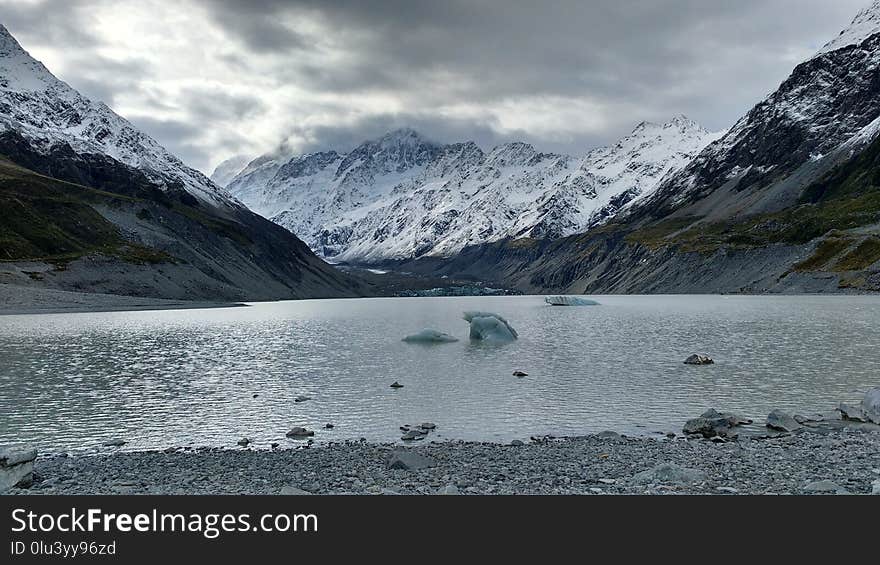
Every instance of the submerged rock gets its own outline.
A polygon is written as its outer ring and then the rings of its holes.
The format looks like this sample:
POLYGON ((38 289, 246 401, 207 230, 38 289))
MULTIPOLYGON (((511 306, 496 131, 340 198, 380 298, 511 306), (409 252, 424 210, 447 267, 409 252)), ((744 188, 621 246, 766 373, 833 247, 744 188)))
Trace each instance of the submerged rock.
POLYGON ((297 403, 305 402, 311 400, 311 397, 303 395, 301 395, 294 398, 294 402, 297 403))
POLYGON ((471 340, 479 341, 502 342, 508 342, 518 339, 518 334, 514 328, 509 324, 505 318, 493 313, 473 311, 464 312, 464 318, 470 325, 470 331, 469 336, 471 340))
POLYGON ((290 438, 301 438, 310 437, 315 435, 314 431, 309 430, 303 427, 295 427, 287 432, 286 436, 290 438))
POLYGON ((30 484, 33 478, 34 462, 37 456, 37 452, 35 448, 21 447, 6 447, 0 447, 0 493, 18 485, 23 485, 30 484))
POLYGON ((119 447, 124 446, 127 442, 121 439, 113 439, 103 442, 102 446, 107 447, 119 447))
POLYGON ((706 480, 706 473, 698 469, 688 468, 672 463, 661 463, 651 469, 638 473, 632 478, 631 483, 638 485, 645 485, 649 484, 662 485, 692 485, 701 483, 706 480))
POLYGON ((513 376, 518 377, 524 377, 528 376, 528 373, 521 371, 518 370, 513 372, 513 376))
POLYGON ((544 298, 546 303, 553 306, 590 306, 599 305, 599 303, 592 300, 579 297, 569 296, 548 296, 544 298))
POLYGON ((804 426, 793 417, 784 411, 776 409, 772 411, 768 416, 766 422, 766 427, 779 431, 788 432, 792 432, 802 428, 804 426))
POLYGON ((452 343, 460 340, 449 334, 432 329, 425 329, 413 335, 406 336, 402 341, 410 343, 421 343, 425 344, 438 343, 452 343))
POLYGON ((397 388, 402 388, 405 386, 401 384, 400 383, 396 381, 390 385, 390 388, 399 389, 397 388))
POLYGON ((699 417, 687 421, 682 429, 684 433, 690 435, 701 435, 705 438, 722 437, 733 437, 737 434, 734 428, 743 425, 752 423, 751 419, 746 418, 730 413, 721 413, 714 409, 709 409, 699 417))
POLYGON ((691 365, 710 365, 714 364, 714 360, 710 357, 706 355, 698 354, 693 354, 687 358, 684 362, 684 364, 691 365))

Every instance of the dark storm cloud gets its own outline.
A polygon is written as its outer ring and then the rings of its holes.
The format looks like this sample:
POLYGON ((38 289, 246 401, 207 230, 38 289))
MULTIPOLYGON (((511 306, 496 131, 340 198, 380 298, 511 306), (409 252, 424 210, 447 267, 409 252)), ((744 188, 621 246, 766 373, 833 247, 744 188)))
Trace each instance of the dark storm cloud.
POLYGON ((438 141, 473 140, 485 146, 517 138, 533 143, 538 149, 579 153, 627 134, 639 120, 661 121, 682 112, 712 129, 726 128, 778 85, 798 63, 835 36, 869 0, 609 0, 499 1, 333 0, 158 0, 126 1, 96 0, 42 1, 0 0, 0 18, 25 45, 49 54, 60 76, 88 95, 108 102, 190 163, 205 170, 231 154, 264 152, 286 140, 292 150, 345 149, 397 127, 411 127, 438 141))
POLYGON ((366 140, 377 138, 395 129, 408 128, 416 130, 429 140, 440 143, 449 143, 470 140, 484 147, 491 147, 510 140, 530 141, 528 132, 522 131, 509 132, 505 135, 499 135, 498 130, 500 125, 494 120, 476 121, 453 117, 449 118, 427 114, 401 113, 371 115, 343 125, 323 125, 311 127, 295 126, 290 130, 290 135, 301 141, 297 147, 283 147, 283 151, 300 151, 304 153, 331 149, 341 152, 348 152, 366 140))
MULTIPOLYGON (((663 120, 675 113, 685 113, 715 129, 726 127, 786 77, 797 60, 832 38, 866 1, 740 0, 736 2, 693 0, 584 2, 580 1, 533 2, 529 1, 480 2, 454 0, 442 2, 322 0, 272 1, 205 0, 207 8, 222 22, 236 22, 227 31, 249 38, 254 33, 271 38, 273 22, 315 18, 346 56, 329 67, 307 57, 292 59, 279 76, 322 91, 345 93, 386 91, 412 104, 487 103, 537 96, 588 97, 608 108, 606 131, 586 132, 572 143, 584 146, 591 138, 622 134, 639 119, 663 120)), ((302 36, 280 36, 268 49, 281 54, 304 50, 302 36)), ((372 120, 364 120, 364 133, 372 129, 372 120)))

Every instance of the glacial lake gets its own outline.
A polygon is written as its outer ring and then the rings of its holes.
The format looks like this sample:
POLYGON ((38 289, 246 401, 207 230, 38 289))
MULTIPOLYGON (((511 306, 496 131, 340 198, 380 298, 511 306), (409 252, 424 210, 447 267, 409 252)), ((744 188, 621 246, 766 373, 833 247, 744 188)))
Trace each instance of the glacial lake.
POLYGON ((598 296, 599 306, 552 307, 536 296, 506 297, 393 298, 275 302, 221 309, 0 316, 0 444, 28 442, 45 451, 112 450, 100 445, 111 438, 125 439, 130 450, 188 446, 234 447, 246 435, 258 449, 277 441, 284 448, 303 444, 284 435, 293 425, 315 429, 317 442, 362 438, 401 443, 399 425, 429 421, 438 425, 427 441, 457 439, 501 442, 541 435, 577 435, 609 429, 642 436, 680 430, 683 422, 710 407, 737 411, 761 421, 774 407, 807 414, 833 409, 839 401, 857 402, 865 390, 880 383, 880 296, 598 296), (469 342, 463 310, 497 311, 519 331, 520 340, 502 346, 469 342), (401 342, 403 336, 431 327, 460 337, 461 342, 426 346, 401 342), (694 352, 706 352, 716 360, 715 366, 689 367, 681 362, 694 352), (528 372, 525 378, 511 376, 515 370, 528 372), (313 398, 305 402, 293 402, 300 395, 313 398), (396 380, 405 388, 388 388, 396 380))

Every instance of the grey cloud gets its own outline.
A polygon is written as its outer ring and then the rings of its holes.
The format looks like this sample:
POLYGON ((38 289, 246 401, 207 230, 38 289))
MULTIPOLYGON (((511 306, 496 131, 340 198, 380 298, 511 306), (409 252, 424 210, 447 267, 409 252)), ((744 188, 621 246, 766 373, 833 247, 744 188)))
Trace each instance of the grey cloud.
POLYGON ((59 43, 82 49, 92 49, 101 43, 101 39, 92 32, 92 26, 84 25, 88 20, 88 11, 97 9, 102 2, 98 0, 69 0, 62 2, 50 0, 43 0, 32 2, 23 2, 12 0, 0 0, 2 23, 13 29, 29 43, 59 43))
MULTIPOLYGON (((832 3, 796 0, 717 2, 693 0, 586 2, 572 0, 547 3, 517 1, 473 3, 465 0, 435 2, 339 0, 331 3, 316 0, 245 2, 234 0, 207 0, 211 13, 234 14, 238 24, 227 31, 240 34, 249 18, 256 24, 266 18, 316 18, 335 39, 343 55, 331 68, 304 57, 281 65, 280 77, 323 91, 349 93, 387 91, 413 105, 431 106, 458 101, 488 103, 528 96, 590 97, 606 107, 611 115, 638 113, 610 129, 619 134, 638 118, 661 118, 683 112, 715 129, 726 127, 786 77, 792 66, 786 52, 797 48, 806 53, 831 39, 866 1, 850 0, 832 3)), ((282 52, 289 44, 282 41, 275 47, 282 52)), ((588 142, 589 134, 576 143, 588 142)))
POLYGON ((409 0, 180 0, 167 32, 183 47, 174 53, 133 52, 123 60, 110 60, 99 53, 111 40, 94 25, 95 15, 125 12, 128 3, 97 0, 28 3, 0 0, 3 21, 28 45, 52 45, 64 51, 63 78, 87 94, 111 103, 125 99, 143 117, 137 119, 145 130, 190 163, 206 170, 228 155, 274 148, 286 137, 291 145, 304 150, 350 147, 395 127, 410 126, 439 141, 473 140, 486 147, 515 137, 533 143, 538 149, 577 153, 625 134, 640 120, 661 121, 681 112, 716 130, 729 126, 787 76, 798 61, 835 36, 869 0, 740 0, 736 2, 699 0, 533 1, 522 0, 421 2, 409 0), (517 131, 517 124, 502 123, 498 111, 509 106, 531 113, 529 124, 567 123, 580 111, 597 117, 561 131, 517 131), (192 78, 166 78, 164 56, 194 61, 192 78), (216 44, 186 43, 193 27, 215 30, 216 44), (197 65, 212 64, 210 73, 197 65))

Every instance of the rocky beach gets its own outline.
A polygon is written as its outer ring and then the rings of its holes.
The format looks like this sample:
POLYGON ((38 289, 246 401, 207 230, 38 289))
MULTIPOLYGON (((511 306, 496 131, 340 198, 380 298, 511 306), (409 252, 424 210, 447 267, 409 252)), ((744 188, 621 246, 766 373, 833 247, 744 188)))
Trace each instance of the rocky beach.
POLYGON ((313 494, 362 495, 507 494, 530 495, 557 494, 706 494, 727 495, 880 494, 880 426, 873 422, 871 399, 876 400, 880 389, 871 389, 862 406, 842 406, 831 414, 802 417, 773 411, 765 423, 756 424, 739 416, 711 410, 687 422, 682 432, 661 437, 630 437, 609 431, 587 436, 566 438, 538 437, 506 444, 429 440, 433 424, 401 428, 407 441, 399 444, 353 441, 313 444, 302 436, 286 446, 259 449, 243 440, 240 449, 200 448, 169 448, 163 451, 113 452, 119 445, 108 444, 104 453, 88 455, 61 453, 36 458, 32 473, 6 494, 203 494, 298 495, 313 494))

